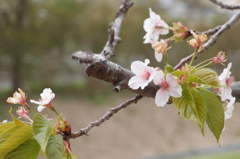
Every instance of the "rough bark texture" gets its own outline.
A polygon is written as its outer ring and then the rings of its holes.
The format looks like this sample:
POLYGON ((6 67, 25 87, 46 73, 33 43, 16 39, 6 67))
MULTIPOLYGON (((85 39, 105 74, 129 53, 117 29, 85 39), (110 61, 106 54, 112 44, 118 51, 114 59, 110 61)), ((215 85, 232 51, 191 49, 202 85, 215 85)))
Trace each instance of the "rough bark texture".
POLYGON ((100 54, 94 54, 90 52, 87 52, 79 51, 74 53, 73 52, 72 58, 83 64, 87 64, 87 66, 85 70, 85 73, 89 76, 91 76, 101 80, 105 81, 114 85, 114 89, 113 90, 117 92, 123 89, 127 89, 133 92, 134 93, 144 96, 151 97, 155 98, 156 91, 160 88, 152 83, 150 83, 144 90, 140 89, 134 90, 129 87, 128 86, 128 82, 131 77, 135 75, 129 70, 117 64, 107 60, 102 60, 105 58, 100 54))
MULTIPOLYGON (((107 60, 102 60, 102 55, 98 54, 94 54, 90 52, 87 52, 80 51, 73 53, 72 58, 76 60, 80 63, 88 64, 85 70, 85 73, 89 76, 91 76, 101 80, 105 81, 114 85, 114 89, 113 90, 117 92, 123 89, 127 89, 135 93, 143 96, 155 98, 156 91, 160 88, 152 83, 150 83, 144 90, 140 89, 134 90, 128 87, 128 82, 130 78, 135 75, 131 72, 131 71, 117 64, 107 60)), ((240 82, 235 82, 233 86, 233 96, 236 97, 236 101, 240 101, 240 82)))

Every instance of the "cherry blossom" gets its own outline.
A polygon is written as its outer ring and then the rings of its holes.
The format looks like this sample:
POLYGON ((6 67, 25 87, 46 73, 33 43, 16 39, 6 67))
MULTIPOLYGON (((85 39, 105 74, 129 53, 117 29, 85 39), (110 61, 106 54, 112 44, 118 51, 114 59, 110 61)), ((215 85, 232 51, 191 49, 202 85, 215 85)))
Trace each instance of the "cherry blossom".
POLYGON ((3 120, 2 123, 7 123, 8 121, 7 120, 3 120))
POLYGON ((178 23, 173 22, 173 30, 174 38, 175 42, 182 41, 189 35, 188 28, 186 26, 182 26, 184 25, 180 22, 176 22, 178 23))
POLYGON ((232 116, 232 112, 234 109, 234 105, 233 105, 235 102, 236 98, 235 97, 231 98, 231 99, 227 106, 226 105, 226 109, 224 113, 225 115, 225 120, 230 119, 232 116))
MULTIPOLYGON (((226 109, 224 113, 225 121, 228 119, 230 119, 232 116, 232 112, 234 109, 234 105, 233 104, 235 103, 235 99, 237 98, 234 97, 230 99, 230 101, 226 107, 226 109)), ((225 129, 225 124, 224 127, 222 131, 226 130, 225 129)))
POLYGON ((226 53, 222 51, 218 53, 217 56, 210 59, 208 60, 212 63, 218 63, 222 64, 227 61, 227 59, 225 54, 226 53))
POLYGON ((133 89, 138 89, 140 86, 142 90, 143 89, 148 85, 148 83, 152 81, 154 72, 155 72, 155 69, 152 67, 146 66, 151 62, 147 59, 145 59, 145 63, 144 63, 140 61, 136 61, 132 62, 131 67, 132 72, 136 74, 136 75, 131 78, 128 83, 129 87, 133 89))
POLYGON ((168 101, 170 96, 175 97, 177 98, 182 96, 182 89, 180 85, 179 85, 177 80, 176 77, 170 74, 167 74, 165 78, 164 72, 160 70, 160 71, 155 72, 155 74, 153 80, 154 84, 160 86, 160 88, 157 92, 155 98, 155 102, 157 106, 159 106, 163 107, 168 101))
POLYGON ((16 91, 13 95, 13 97, 9 97, 6 102, 13 104, 21 104, 28 108, 30 108, 28 104, 26 102, 27 97, 26 97, 24 92, 19 88, 19 90, 18 88, 19 93, 16 91))
POLYGON ((40 95, 42 99, 38 100, 40 101, 30 100, 31 104, 32 103, 38 104, 39 105, 37 109, 38 109, 39 112, 41 112, 44 108, 49 107, 47 108, 53 109, 53 107, 51 103, 53 98, 55 97, 55 95, 50 88, 46 88, 42 91, 44 92, 40 94, 40 95))
POLYGON ((20 118, 30 119, 28 115, 27 116, 28 111, 23 107, 19 107, 19 109, 15 112, 19 115, 19 119, 20 118))
POLYGON ((230 69, 232 65, 232 63, 229 63, 226 69, 224 69, 222 74, 220 74, 219 78, 218 76, 220 83, 221 86, 223 86, 219 88, 219 94, 221 98, 222 101, 226 101, 224 100, 228 99, 230 100, 232 97, 232 90, 231 86, 234 82, 234 78, 231 76, 229 75, 231 74, 230 69))
POLYGON ((143 27, 146 32, 145 36, 143 38, 145 39, 144 43, 149 43, 153 44, 157 42, 160 34, 163 35, 168 34, 169 30, 167 29, 168 27, 167 23, 162 20, 161 17, 152 11, 150 7, 149 9, 149 12, 150 18, 147 18, 144 22, 144 23, 143 27))
POLYGON ((167 54, 167 51, 172 47, 168 47, 168 43, 163 40, 161 40, 161 41, 154 44, 152 46, 155 50, 155 59, 159 62, 161 62, 163 55, 163 54, 167 54))

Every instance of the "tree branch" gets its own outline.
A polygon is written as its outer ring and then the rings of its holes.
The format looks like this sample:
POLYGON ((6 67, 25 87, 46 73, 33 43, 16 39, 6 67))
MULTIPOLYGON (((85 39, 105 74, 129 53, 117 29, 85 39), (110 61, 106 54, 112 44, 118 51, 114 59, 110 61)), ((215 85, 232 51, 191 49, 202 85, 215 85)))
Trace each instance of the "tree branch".
POLYGON ((101 55, 97 54, 94 54, 90 52, 79 51, 74 53, 73 52, 72 58, 83 64, 83 63, 88 65, 85 70, 85 73, 89 76, 91 76, 99 79, 113 84, 114 86, 114 91, 117 92, 123 89, 127 89, 135 93, 139 94, 143 96, 151 97, 155 98, 156 93, 159 88, 159 86, 154 85, 152 81, 146 88, 142 90, 141 88, 140 88, 136 90, 131 89, 128 85, 128 82, 131 77, 135 75, 134 74, 133 72, 117 64, 110 61, 104 60, 103 60, 101 55))
POLYGON ((90 122, 90 123, 87 127, 83 128, 76 132, 71 134, 70 136, 65 136, 65 140, 67 140, 71 138, 75 138, 79 137, 83 135, 87 135, 88 137, 88 131, 94 127, 97 126, 97 127, 101 125, 104 122, 109 119, 120 110, 124 108, 125 108, 133 103, 137 103, 137 101, 141 99, 144 96, 138 95, 133 98, 126 101, 120 105, 114 108, 112 108, 103 116, 98 120, 94 121, 95 122, 90 122))
MULTIPOLYGON (((197 56, 199 56, 199 54, 200 54, 205 50, 206 50, 215 43, 216 43, 217 39, 224 31, 228 29, 236 22, 240 19, 240 12, 237 12, 237 13, 233 15, 229 21, 227 21, 224 25, 220 26, 219 30, 217 30, 217 32, 212 35, 207 42, 203 45, 204 47, 204 49, 200 52, 199 52, 197 56)), ((193 55, 192 53, 191 55, 190 55, 186 57, 181 60, 180 61, 174 68, 175 70, 178 69, 187 62, 190 61, 193 55)))
POLYGON ((133 4, 134 3, 129 0, 123 0, 121 5, 120 6, 118 11, 114 20, 110 25, 109 31, 109 35, 108 40, 103 49, 101 53, 102 56, 109 60, 113 55, 114 57, 113 51, 116 45, 120 42, 121 42, 121 38, 119 36, 122 22, 128 10, 133 4))
POLYGON ((231 10, 240 9, 240 5, 230 4, 231 5, 225 4, 217 0, 210 0, 211 2, 215 4, 220 6, 221 8, 231 10))

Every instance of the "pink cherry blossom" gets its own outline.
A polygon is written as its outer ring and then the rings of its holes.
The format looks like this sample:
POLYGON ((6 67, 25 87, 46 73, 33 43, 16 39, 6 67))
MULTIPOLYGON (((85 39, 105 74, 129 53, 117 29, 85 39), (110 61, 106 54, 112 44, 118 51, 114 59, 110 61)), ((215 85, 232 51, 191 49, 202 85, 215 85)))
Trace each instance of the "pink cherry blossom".
POLYGON ((140 86, 142 90, 143 89, 148 85, 148 83, 152 81, 154 72, 155 72, 155 69, 152 67, 146 66, 151 62, 147 59, 145 59, 145 63, 144 63, 140 61, 136 61, 132 62, 131 67, 132 72, 136 74, 135 76, 134 76, 130 79, 128 84, 130 88, 134 89, 138 89, 140 86))
POLYGON ((232 97, 232 90, 231 85, 233 84, 234 80, 235 79, 231 76, 230 78, 231 71, 230 73, 230 69, 232 65, 232 63, 229 63, 226 69, 224 69, 222 74, 219 77, 220 85, 223 86, 219 88, 219 94, 221 98, 222 101, 226 101, 224 100, 229 99, 229 101, 232 97))
POLYGON ((165 78, 164 72, 160 70, 160 71, 155 72, 155 74, 153 80, 154 84, 160 86, 160 88, 157 92, 155 98, 155 102, 157 106, 159 106, 163 107, 168 101, 170 96, 175 97, 177 98, 182 96, 182 89, 180 85, 179 85, 177 80, 176 77, 170 74, 167 74, 165 78))
POLYGON ((21 104, 28 108, 30 108, 28 104, 26 102, 27 97, 26 97, 24 92, 19 88, 18 89, 19 93, 16 91, 13 95, 13 97, 9 97, 6 102, 13 104, 21 104))
POLYGON ((144 22, 144 23, 143 27, 146 32, 145 36, 143 38, 145 39, 144 43, 149 43, 153 44, 157 42, 160 34, 163 35, 168 34, 169 30, 167 29, 168 27, 167 23, 162 20, 161 17, 152 11, 150 7, 149 9, 149 12, 150 18, 147 18, 144 22))
POLYGON ((40 112, 45 108, 47 107, 51 109, 53 108, 52 103, 51 105, 52 100, 55 96, 55 95, 50 88, 46 88, 42 91, 44 92, 40 94, 40 95, 42 99, 38 100, 40 101, 30 100, 31 104, 32 103, 38 104, 39 105, 37 109, 38 109, 39 113, 40 112))
POLYGON ((23 107, 19 107, 19 109, 15 112, 19 115, 19 119, 20 118, 30 119, 28 115, 27 116, 28 111, 23 107))

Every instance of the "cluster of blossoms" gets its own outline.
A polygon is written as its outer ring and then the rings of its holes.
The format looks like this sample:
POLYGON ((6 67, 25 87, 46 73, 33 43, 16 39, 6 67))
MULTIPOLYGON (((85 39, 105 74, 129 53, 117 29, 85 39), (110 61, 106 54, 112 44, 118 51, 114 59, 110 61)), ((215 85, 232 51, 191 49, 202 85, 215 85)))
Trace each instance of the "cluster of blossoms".
POLYGON ((130 79, 128 84, 130 88, 134 89, 138 89, 140 86, 142 90, 143 89, 153 80, 154 84, 160 86, 160 89, 156 92, 155 102, 157 106, 163 106, 167 103, 170 96, 177 97, 181 97, 182 88, 181 87, 178 83, 178 79, 174 76, 169 73, 165 75, 163 71, 161 70, 154 69, 153 67, 147 66, 150 62, 147 58, 144 63, 140 61, 134 61, 131 65, 131 71, 137 75, 134 76, 130 79))
MULTIPOLYGON (((71 134, 71 126, 68 122, 68 121, 62 118, 55 109, 52 104, 52 101, 55 96, 55 95, 50 88, 45 88, 41 94, 40 93, 41 99, 38 100, 40 101, 30 100, 31 104, 32 103, 39 105, 37 108, 38 112, 42 112, 43 109, 48 108, 54 112, 56 113, 59 118, 55 124, 54 123, 55 133, 57 134, 60 132, 65 134, 66 135, 71 134)), ((36 115, 31 108, 27 103, 27 98, 24 92, 19 88, 18 90, 19 92, 16 91, 13 95, 13 97, 9 97, 6 102, 13 104, 18 104, 23 105, 19 107, 16 112, 19 116, 18 118, 24 118, 28 120, 32 125, 33 121, 28 115, 29 111, 32 112, 33 115, 36 115)), ((65 148, 70 154, 70 145, 68 141, 64 141, 65 148)), ((6 123, 9 121, 5 120, 1 123, 6 123)), ((54 120, 50 118, 49 121, 54 120)))
MULTIPOLYGON (((146 32, 144 39, 144 43, 150 43, 154 50, 155 57, 158 62, 162 61, 163 55, 166 60, 166 65, 164 70, 159 68, 155 68, 148 66, 150 62, 147 58, 144 63, 140 61, 136 61, 132 62, 131 66, 131 70, 135 75, 130 79, 128 84, 130 88, 135 89, 144 89, 152 80, 155 85, 159 86, 159 90, 156 92, 155 99, 155 105, 162 107, 168 102, 170 97, 178 98, 182 97, 182 93, 183 89, 182 86, 185 82, 186 79, 189 74, 197 70, 205 67, 212 64, 218 63, 222 64, 227 61, 224 52, 219 52, 216 57, 207 60, 195 66, 192 66, 192 63, 197 54, 204 49, 203 43, 207 40, 207 35, 203 34, 198 35, 193 31, 184 26, 180 22, 176 23, 173 23, 173 27, 169 27, 167 23, 162 20, 160 16, 153 12, 150 7, 149 11, 150 17, 144 21, 143 27, 146 32), (173 67, 168 64, 168 55, 167 51, 172 47, 168 47, 168 42, 175 40, 175 42, 181 41, 190 35, 194 38, 187 42, 195 48, 195 52, 190 63, 187 67, 183 66, 181 70, 185 72, 180 76, 175 76, 173 67), (173 37, 166 39, 159 39, 160 35, 164 35, 169 33, 169 29, 173 31, 173 37), (208 63, 204 65, 204 63, 208 63)), ((218 83, 221 85, 217 88, 213 88, 213 91, 215 91, 221 99, 221 101, 227 103, 227 105, 225 108, 225 120, 231 118, 234 107, 235 98, 232 95, 232 89, 231 87, 234 81, 234 79, 231 75, 230 69, 233 63, 229 63, 226 69, 224 69, 222 74, 218 78, 218 83)), ((206 84, 198 83, 192 82, 192 87, 206 87, 206 84)))
MULTIPOLYGON (((19 118, 23 118, 30 119, 28 115, 27 116, 28 110, 30 110, 31 109, 29 105, 27 103, 27 98, 24 92, 19 88, 18 90, 19 92, 16 91, 13 95, 13 97, 9 97, 6 102, 13 104, 21 104, 22 106, 18 108, 17 113, 19 116, 19 118)), ((55 97, 55 95, 50 88, 46 88, 42 91, 44 92, 40 94, 41 98, 39 101, 31 100, 29 101, 32 103, 38 104, 39 105, 37 109, 40 113, 44 108, 48 107, 50 109, 54 110, 54 108, 51 103, 53 98, 55 97)))

